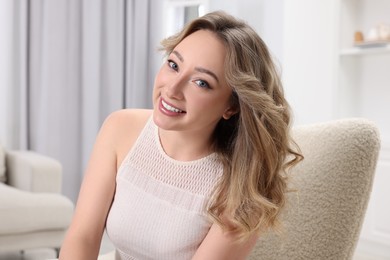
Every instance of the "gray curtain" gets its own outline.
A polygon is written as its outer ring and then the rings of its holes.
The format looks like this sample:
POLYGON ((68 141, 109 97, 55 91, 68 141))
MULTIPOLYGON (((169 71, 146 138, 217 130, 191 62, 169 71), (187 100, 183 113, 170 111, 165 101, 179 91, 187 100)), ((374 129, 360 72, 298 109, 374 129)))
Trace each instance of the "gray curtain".
POLYGON ((60 160, 63 166, 63 193, 72 199, 76 200, 85 167, 97 133, 105 117, 112 111, 127 107, 150 108, 155 66, 152 61, 157 59, 156 43, 151 35, 159 27, 153 26, 151 15, 155 11, 150 0, 44 0, 16 0, 15 19, 19 37, 17 42, 19 51, 18 78, 20 79, 16 85, 19 99, 15 104, 15 108, 19 113, 20 148, 34 150, 60 160))

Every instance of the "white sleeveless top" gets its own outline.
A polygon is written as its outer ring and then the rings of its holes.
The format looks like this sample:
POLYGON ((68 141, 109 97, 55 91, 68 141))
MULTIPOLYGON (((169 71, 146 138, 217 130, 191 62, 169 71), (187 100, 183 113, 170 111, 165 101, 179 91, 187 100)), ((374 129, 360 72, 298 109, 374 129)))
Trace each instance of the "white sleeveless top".
POLYGON ((116 179, 116 192, 106 223, 107 234, 116 248, 117 252, 117 259, 125 260, 130 259, 144 260, 149 259, 167 260, 180 259, 191 259, 210 228, 212 224, 206 216, 205 210, 210 194, 223 171, 223 167, 216 154, 212 154, 198 160, 183 162, 172 159, 165 153, 161 145, 158 134, 158 128, 154 123, 151 117, 145 126, 139 137, 119 168, 116 179))

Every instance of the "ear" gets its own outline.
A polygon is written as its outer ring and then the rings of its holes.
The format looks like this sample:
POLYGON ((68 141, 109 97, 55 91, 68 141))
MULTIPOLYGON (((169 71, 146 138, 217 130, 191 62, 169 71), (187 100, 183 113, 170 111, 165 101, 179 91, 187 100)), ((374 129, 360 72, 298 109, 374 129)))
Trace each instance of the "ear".
POLYGON ((236 108, 230 107, 228 107, 225 111, 223 115, 221 116, 226 120, 227 120, 231 118, 231 116, 232 116, 238 112, 236 108))

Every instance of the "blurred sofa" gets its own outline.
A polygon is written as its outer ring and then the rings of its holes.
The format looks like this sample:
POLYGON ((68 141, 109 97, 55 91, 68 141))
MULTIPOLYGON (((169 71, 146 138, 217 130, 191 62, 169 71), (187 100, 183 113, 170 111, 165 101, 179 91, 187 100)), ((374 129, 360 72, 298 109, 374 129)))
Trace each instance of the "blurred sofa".
POLYGON ((0 252, 15 251, 23 251, 28 249, 41 248, 53 248, 58 251, 62 243, 66 231, 71 221, 74 207, 72 201, 60 193, 61 189, 62 167, 60 163, 56 160, 32 151, 7 151, 0 144, 0 252))

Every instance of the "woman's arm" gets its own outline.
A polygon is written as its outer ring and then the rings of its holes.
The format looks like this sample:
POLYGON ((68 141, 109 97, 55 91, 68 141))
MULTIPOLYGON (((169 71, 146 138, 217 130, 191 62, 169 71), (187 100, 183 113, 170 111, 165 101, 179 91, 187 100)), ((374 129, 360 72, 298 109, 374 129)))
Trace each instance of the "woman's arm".
POLYGON ((110 116, 104 123, 98 135, 86 170, 84 179, 81 187, 75 212, 73 219, 62 246, 60 254, 60 259, 70 260, 71 259, 97 259, 102 235, 104 230, 105 220, 113 198, 115 187, 116 165, 116 152, 115 143, 112 136, 115 131, 115 117, 110 116))
POLYGON ((78 201, 73 219, 62 246, 59 259, 64 260, 79 260, 97 259, 107 216, 115 193, 116 177, 117 168, 136 139, 146 120, 147 114, 129 110, 122 110, 113 113, 106 119, 97 137, 86 171, 82 186, 80 190, 78 201))
POLYGON ((192 260, 244 260, 248 256, 255 245, 259 235, 252 235, 249 239, 244 242, 236 242, 236 236, 230 233, 223 231, 221 227, 217 224, 213 224, 208 233, 195 254, 192 260))

